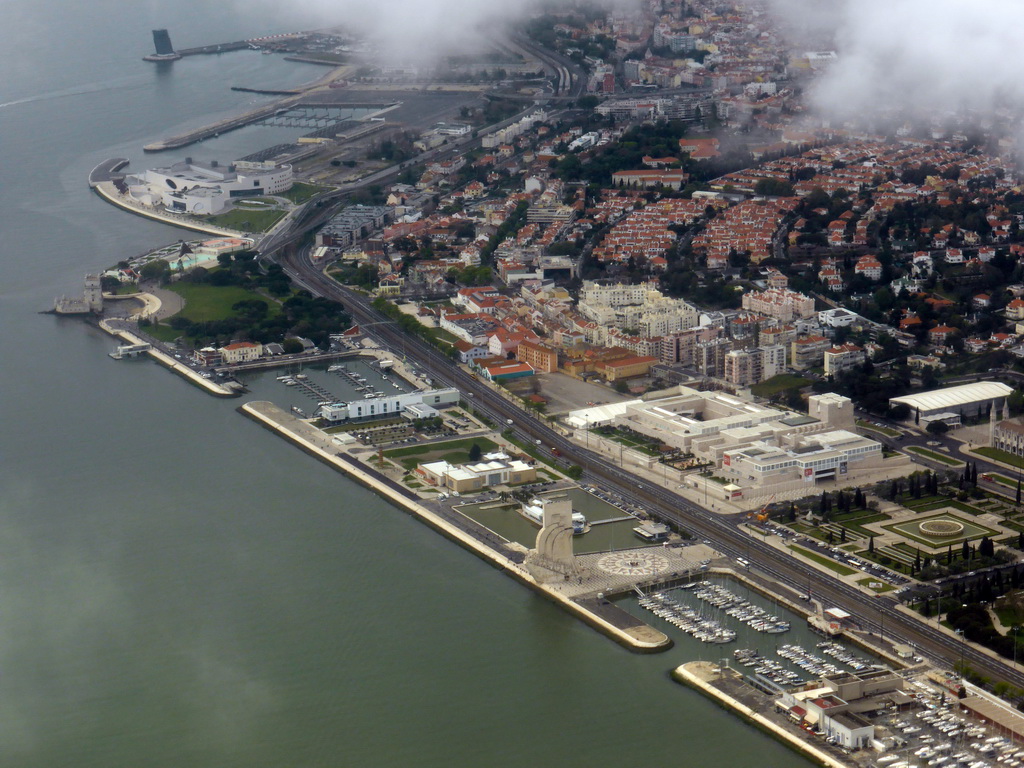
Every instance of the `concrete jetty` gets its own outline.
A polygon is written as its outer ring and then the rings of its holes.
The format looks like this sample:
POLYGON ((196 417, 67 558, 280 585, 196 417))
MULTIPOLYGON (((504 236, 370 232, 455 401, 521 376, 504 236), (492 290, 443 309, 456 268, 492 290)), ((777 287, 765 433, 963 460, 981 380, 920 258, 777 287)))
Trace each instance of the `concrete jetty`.
POLYGON ((112 183, 115 178, 124 177, 119 172, 129 164, 128 158, 110 158, 97 165, 89 174, 89 186, 95 189, 100 184, 105 182, 112 183))
POLYGON ((271 116, 280 109, 287 108, 297 103, 305 96, 313 92, 327 89, 329 85, 336 77, 340 77, 347 69, 348 65, 339 65, 326 75, 310 83, 291 90, 292 95, 233 117, 227 118, 195 130, 143 146, 144 152, 157 152, 184 147, 211 137, 240 128, 271 116))
POLYGON ((740 674, 726 667, 722 669, 718 665, 708 662, 697 661, 686 663, 675 668, 671 674, 676 681, 694 688, 742 717, 754 725, 826 768, 851 768, 852 763, 843 762, 800 736, 775 723, 713 685, 713 681, 721 679, 723 674, 729 678, 738 679, 740 674))
MULTIPOLYGON (((154 347, 151 346, 144 352, 160 364, 214 395, 220 397, 238 397, 240 393, 209 379, 204 378, 187 365, 154 347)), ((123 340, 128 346, 143 345, 149 345, 146 340, 126 329, 116 327, 107 320, 102 320, 99 324, 100 328, 109 334, 123 340)))
POLYGON ((671 639, 660 631, 643 623, 604 599, 574 600, 536 580, 524 566, 511 557, 488 545, 426 506, 418 496, 390 481, 346 454, 339 453, 328 435, 269 402, 253 401, 239 407, 240 412, 294 444, 307 453, 348 476, 427 524, 447 537, 518 580, 630 650, 647 653, 663 651, 673 646, 671 639))

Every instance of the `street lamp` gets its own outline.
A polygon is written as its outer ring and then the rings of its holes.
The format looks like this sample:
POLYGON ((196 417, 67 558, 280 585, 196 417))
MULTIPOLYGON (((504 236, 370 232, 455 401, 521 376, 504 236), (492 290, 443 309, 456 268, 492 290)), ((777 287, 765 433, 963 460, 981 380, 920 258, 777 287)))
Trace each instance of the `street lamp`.
POLYGON ((960 637, 961 641, 961 649, 959 670, 958 671, 961 682, 963 682, 964 676, 964 661, 965 645, 966 643, 964 630, 955 628, 954 633, 960 637))

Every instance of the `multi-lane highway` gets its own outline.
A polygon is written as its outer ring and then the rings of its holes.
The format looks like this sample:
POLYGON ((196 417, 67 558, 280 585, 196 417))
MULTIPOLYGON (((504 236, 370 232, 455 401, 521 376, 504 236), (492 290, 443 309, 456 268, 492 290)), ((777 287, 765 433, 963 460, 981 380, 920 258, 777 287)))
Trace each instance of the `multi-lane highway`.
POLYGON ((457 387, 482 412, 499 425, 513 419, 516 432, 530 441, 540 440, 547 448, 557 448, 564 458, 584 468, 584 482, 596 483, 697 537, 709 539, 727 556, 749 560, 758 570, 800 592, 810 590, 819 601, 848 610, 862 626, 909 643, 951 665, 963 658, 974 668, 991 677, 1024 687, 1024 674, 934 627, 898 611, 892 597, 873 597, 852 586, 832 578, 737 528, 738 519, 719 516, 669 490, 643 481, 610 461, 573 443, 537 417, 521 409, 480 381, 476 380, 420 338, 403 333, 396 324, 374 309, 366 298, 337 284, 309 262, 306 251, 292 248, 278 254, 278 261, 295 281, 313 293, 341 301, 354 320, 391 349, 401 349, 437 382, 457 387))

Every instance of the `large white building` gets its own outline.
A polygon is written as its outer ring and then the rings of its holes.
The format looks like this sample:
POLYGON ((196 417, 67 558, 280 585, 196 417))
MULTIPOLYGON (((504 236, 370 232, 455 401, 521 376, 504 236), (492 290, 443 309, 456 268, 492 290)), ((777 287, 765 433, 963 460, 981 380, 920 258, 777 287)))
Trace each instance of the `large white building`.
POLYGON ((852 432, 855 421, 852 400, 830 392, 809 397, 807 415, 763 406, 731 394, 678 387, 669 396, 646 400, 637 400, 572 411, 565 422, 579 431, 577 438, 592 439, 585 432, 600 426, 616 426, 651 437, 664 444, 716 465, 715 473, 729 482, 723 486, 694 475, 686 481, 694 487, 709 484, 716 498, 740 499, 765 493, 798 490, 818 481, 844 479, 858 470, 880 467, 883 457, 881 444, 852 432))
POLYGON ((433 486, 446 488, 459 493, 477 490, 502 484, 519 484, 536 480, 537 474, 535 467, 501 452, 496 452, 483 455, 480 461, 459 465, 453 465, 444 460, 419 465, 416 471, 424 480, 433 486))
POLYGON ((985 414, 990 406, 996 408, 1000 407, 1008 396, 1013 393, 1013 388, 1000 382, 980 381, 973 383, 898 397, 890 398, 890 406, 897 404, 906 404, 916 417, 925 418, 942 414, 958 415, 962 418, 985 414))
POLYGON ((722 471, 726 478, 740 484, 759 488, 798 478, 807 484, 825 480, 840 480, 849 474, 852 464, 854 469, 880 466, 883 457, 881 444, 845 429, 826 432, 795 436, 789 445, 775 446, 761 440, 747 447, 723 452, 722 471))
POLYGON ((279 194, 292 188, 293 174, 291 165, 276 165, 272 163, 239 161, 222 167, 216 161, 205 165, 188 159, 167 167, 147 170, 140 174, 127 176, 125 180, 130 196, 141 204, 155 208, 161 207, 171 212, 204 215, 216 214, 226 209, 234 199, 279 194))
POLYGON ((329 422, 377 418, 402 415, 409 407, 425 405, 435 408, 457 404, 461 397, 457 389, 445 389, 420 391, 335 403, 321 407, 320 414, 323 419, 329 422))

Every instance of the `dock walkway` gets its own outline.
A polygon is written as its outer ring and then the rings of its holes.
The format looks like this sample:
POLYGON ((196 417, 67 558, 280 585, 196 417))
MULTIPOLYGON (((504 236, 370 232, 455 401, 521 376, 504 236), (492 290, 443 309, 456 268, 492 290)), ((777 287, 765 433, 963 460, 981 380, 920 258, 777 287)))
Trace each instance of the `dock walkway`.
POLYGON ((100 183, 107 182, 112 183, 114 179, 123 177, 123 174, 117 173, 129 164, 128 158, 110 158, 97 165, 90 173, 88 178, 90 187, 95 189, 100 183))
MULTIPOLYGON (((144 352, 162 365, 212 394, 221 397, 238 397, 240 393, 209 379, 204 378, 191 368, 157 348, 151 346, 144 352)), ((145 345, 150 344, 147 340, 137 335, 127 328, 119 327, 116 321, 102 320, 99 324, 100 328, 111 335, 121 339, 128 345, 145 345)))

